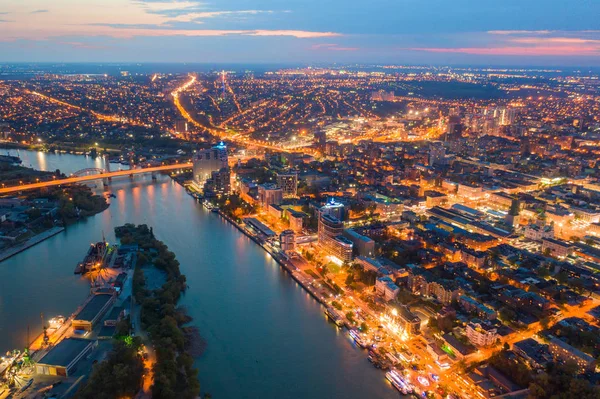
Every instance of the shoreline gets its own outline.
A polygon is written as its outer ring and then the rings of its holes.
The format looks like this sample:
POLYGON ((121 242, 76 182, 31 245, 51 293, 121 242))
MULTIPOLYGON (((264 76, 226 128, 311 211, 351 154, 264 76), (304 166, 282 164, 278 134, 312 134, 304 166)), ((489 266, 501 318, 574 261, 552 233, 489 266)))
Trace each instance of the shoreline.
POLYGON ((60 233, 65 230, 65 227, 56 226, 49 229, 44 232, 38 234, 16 247, 8 248, 1 252, 0 253, 0 263, 7 259, 20 253, 60 233))
POLYGON ((255 237, 251 235, 244 229, 235 221, 228 216, 223 213, 219 208, 216 213, 228 222, 235 227, 247 237, 253 241, 273 258, 278 265, 282 268, 308 293, 323 306, 328 307, 325 300, 307 286, 307 284, 294 273, 294 267, 288 264, 278 256, 270 251, 255 237))
MULTIPOLYGON (((327 310, 330 308, 324 297, 320 296, 318 292, 314 291, 307 282, 303 280, 302 276, 296 272, 297 268, 276 254, 272 253, 258 238, 252 235, 244 229, 241 225, 217 208, 210 208, 188 191, 186 189, 186 192, 200 203, 205 209, 213 211, 226 221, 239 230, 240 232, 253 241, 266 252, 270 255, 273 260, 295 281, 302 287, 304 291, 308 294, 327 310)), ((416 397, 414 393, 404 394, 402 392, 398 392, 401 398, 411 398, 416 397)), ((336 322, 332 323, 338 328, 342 329, 351 330, 351 328, 345 323, 339 326, 336 322)), ((328 316, 328 322, 332 321, 328 316)))

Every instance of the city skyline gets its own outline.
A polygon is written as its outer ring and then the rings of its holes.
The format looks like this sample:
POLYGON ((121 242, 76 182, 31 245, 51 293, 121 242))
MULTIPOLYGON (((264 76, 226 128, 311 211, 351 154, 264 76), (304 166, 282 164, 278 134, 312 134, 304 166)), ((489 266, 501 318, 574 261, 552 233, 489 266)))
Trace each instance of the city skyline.
POLYGON ((230 0, 221 2, 146 0, 118 0, 79 3, 67 0, 48 3, 36 0, 24 4, 9 0, 0 14, 0 28, 3 33, 0 45, 2 62, 158 62, 225 63, 377 63, 570 66, 600 66, 600 33, 596 19, 600 6, 590 1, 571 3, 563 0, 519 2, 510 0, 501 4, 463 0, 452 2, 437 0, 425 4, 410 0, 393 2, 378 0, 365 4, 357 2, 275 1, 230 0))

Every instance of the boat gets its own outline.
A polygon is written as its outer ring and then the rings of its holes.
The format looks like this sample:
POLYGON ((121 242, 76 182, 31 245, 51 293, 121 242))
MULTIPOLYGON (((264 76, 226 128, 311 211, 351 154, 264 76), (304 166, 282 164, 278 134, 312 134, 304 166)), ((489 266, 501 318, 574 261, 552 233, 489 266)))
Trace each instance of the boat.
POLYGON ((0 162, 16 165, 22 164, 22 160, 18 156, 4 155, 0 155, 0 162))
POLYGON ((369 345, 368 344, 360 334, 357 330, 353 329, 349 332, 350 335, 353 339, 356 344, 361 348, 365 348, 369 345))
POLYGON ((105 258, 108 252, 108 245, 105 241, 101 241, 91 245, 87 253, 82 262, 77 265, 74 272, 76 274, 84 274, 92 270, 99 268, 104 264, 105 258))
POLYGON ((393 386, 405 395, 409 394, 412 390, 410 385, 401 375, 397 370, 393 369, 386 373, 386 379, 391 382, 393 386))
POLYGON ((333 309, 329 307, 327 307, 325 311, 325 313, 331 321, 333 321, 337 326, 342 327, 344 324, 343 318, 338 314, 338 312, 333 309))

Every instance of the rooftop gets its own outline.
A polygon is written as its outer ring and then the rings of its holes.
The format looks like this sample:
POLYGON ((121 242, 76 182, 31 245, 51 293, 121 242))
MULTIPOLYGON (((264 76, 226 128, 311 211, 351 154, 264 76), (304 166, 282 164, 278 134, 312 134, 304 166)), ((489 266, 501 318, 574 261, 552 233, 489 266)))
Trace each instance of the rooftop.
POLYGON ((89 340, 80 338, 66 338, 60 342, 45 355, 38 363, 66 367, 82 352, 86 349, 88 345, 92 344, 94 342, 89 340))
POLYGON ((111 294, 104 293, 102 294, 96 294, 84 307, 80 312, 76 315, 75 320, 80 320, 87 321, 91 322, 112 298, 114 296, 111 294))

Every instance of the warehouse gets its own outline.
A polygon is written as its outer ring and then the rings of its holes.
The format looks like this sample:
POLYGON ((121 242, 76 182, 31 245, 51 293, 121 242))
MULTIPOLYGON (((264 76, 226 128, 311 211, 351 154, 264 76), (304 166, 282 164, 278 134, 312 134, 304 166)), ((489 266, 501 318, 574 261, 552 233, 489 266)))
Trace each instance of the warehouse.
POLYGON ((77 362, 91 352, 97 345, 97 341, 78 338, 66 338, 60 342, 45 355, 36 365, 36 373, 44 375, 53 375, 67 377, 71 374, 77 362))
POLYGON ((94 294, 92 298, 87 302, 81 310, 75 317, 72 323, 74 331, 75 330, 91 331, 93 327, 102 317, 108 310, 114 301, 115 299, 114 293, 101 292, 94 294))

